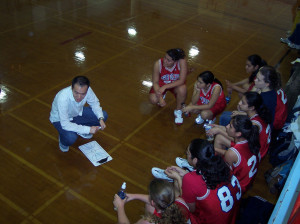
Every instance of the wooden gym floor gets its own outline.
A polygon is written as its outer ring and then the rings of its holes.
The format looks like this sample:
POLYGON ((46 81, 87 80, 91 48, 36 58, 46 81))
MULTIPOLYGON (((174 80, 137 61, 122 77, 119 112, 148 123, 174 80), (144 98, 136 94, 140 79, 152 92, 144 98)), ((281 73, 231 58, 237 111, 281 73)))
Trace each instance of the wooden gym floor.
MULTIPOLYGON (((148 95, 149 87, 144 83, 151 81, 153 63, 165 54, 167 49, 179 47, 185 49, 189 65, 195 70, 187 77, 188 95, 187 104, 190 100, 194 81, 201 71, 210 70, 222 81, 226 79, 233 81, 242 80, 245 76, 245 62, 248 55, 256 53, 260 55, 271 65, 276 65, 289 48, 278 41, 292 25, 292 10, 294 1, 256 0, 205 0, 64 0, 3 0, 0 4, 0 67, 1 87, 0 114, 0 223, 117 223, 116 215, 112 205, 113 195, 117 192, 123 181, 127 181, 127 191, 134 193, 146 193, 148 184, 152 178, 150 170, 154 166, 164 168, 175 163, 175 157, 185 155, 186 147, 192 139, 205 136, 203 128, 194 124, 194 117, 184 119, 184 123, 181 127, 174 124, 173 110, 175 106, 175 100, 171 93, 167 97, 167 105, 164 109, 148 104, 148 95), (68 153, 62 153, 58 147, 58 133, 48 120, 52 101, 56 93, 61 89, 69 85, 73 77, 85 74, 91 81, 91 86, 100 100, 102 106, 108 113, 107 129, 92 137, 114 158, 111 162, 95 168, 77 147, 90 141, 80 138, 68 153), (194 57, 192 53, 198 51, 194 57)), ((263 177, 264 171, 271 167, 265 159, 253 188, 249 191, 248 195, 260 195, 275 204, 277 197, 269 193, 263 177)), ((285 84, 289 76, 291 67, 290 62, 297 58, 297 52, 293 50, 284 58, 279 67, 285 84)), ((132 221, 136 221, 143 212, 143 203, 133 201, 126 205, 126 211, 132 221)), ((235 109, 238 101, 236 94, 226 110, 235 109)))

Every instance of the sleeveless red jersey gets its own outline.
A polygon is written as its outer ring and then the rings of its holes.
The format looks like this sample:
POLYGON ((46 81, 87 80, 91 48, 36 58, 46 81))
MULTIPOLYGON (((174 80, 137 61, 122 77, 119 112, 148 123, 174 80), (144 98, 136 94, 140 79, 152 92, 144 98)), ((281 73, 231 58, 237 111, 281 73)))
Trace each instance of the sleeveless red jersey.
MULTIPOLYGON (((221 92, 216 102, 210 110, 212 111, 214 117, 221 113, 225 110, 226 104, 226 102, 225 95, 221 86, 221 92)), ((197 105, 199 105, 208 104, 211 98, 213 91, 216 86, 220 86, 220 84, 213 82, 207 92, 201 89, 199 96, 199 101, 198 99, 197 105)))
POLYGON ((271 139, 271 129, 270 125, 264 122, 257 114, 250 118, 253 123, 257 124, 259 128, 259 132, 260 146, 260 155, 261 159, 263 159, 267 153, 271 139))
POLYGON ((275 112, 274 120, 273 125, 274 129, 276 129, 277 130, 282 128, 286 120, 287 116, 287 98, 282 88, 277 91, 277 102, 275 112))
POLYGON ((202 175, 199 175, 194 171, 187 174, 183 177, 182 190, 182 196, 187 203, 195 203, 196 207, 195 211, 189 215, 192 223, 211 224, 219 223, 228 224, 234 224, 235 222, 238 211, 240 198, 241 198, 242 191, 237 178, 233 175, 230 183, 223 183, 218 185, 216 189, 207 189, 206 183, 203 179, 202 175))
POLYGON ((171 68, 170 69, 163 66, 163 58, 159 59, 159 75, 160 73, 159 85, 162 86, 173 82, 179 80, 180 74, 180 69, 179 62, 177 61, 175 62, 173 67, 171 68))
MULTIPOLYGON (((215 87, 216 86, 220 86, 220 84, 213 82, 209 89, 208 89, 206 93, 205 91, 201 89, 198 102, 196 103, 199 105, 208 104, 211 98, 213 91, 215 87)), ((226 104, 225 95, 221 86, 221 92, 219 97, 217 101, 216 100, 216 104, 221 104, 225 103, 226 106, 226 104)))
POLYGON ((238 142, 233 146, 232 147, 228 149, 231 150, 237 155, 238 159, 238 161, 232 165, 233 173, 237 178, 239 181, 240 185, 242 189, 242 193, 245 193, 251 185, 256 175, 260 159, 259 160, 259 156, 252 154, 249 148, 248 142, 249 141, 246 140, 238 142))

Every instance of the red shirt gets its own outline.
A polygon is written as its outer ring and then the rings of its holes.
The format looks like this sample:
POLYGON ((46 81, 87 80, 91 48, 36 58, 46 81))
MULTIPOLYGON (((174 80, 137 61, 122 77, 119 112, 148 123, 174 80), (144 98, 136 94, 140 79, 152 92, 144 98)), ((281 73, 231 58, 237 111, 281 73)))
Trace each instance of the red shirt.
POLYGON ((179 80, 180 74, 180 69, 179 62, 177 61, 175 62, 173 67, 171 68, 170 69, 163 66, 163 58, 162 58, 160 59, 159 60, 159 67, 160 71, 159 72, 160 77, 159 82, 159 86, 162 86, 176 81, 179 80))
POLYGON ((267 153, 271 139, 271 129, 270 125, 266 123, 265 123, 257 114, 250 118, 253 123, 257 124, 259 128, 259 132, 260 146, 260 153, 261 159, 263 159, 267 153))
MULTIPOLYGON (((206 93, 203 89, 201 89, 198 102, 197 103, 198 105, 202 105, 207 104, 209 103, 214 89, 216 86, 220 86, 220 84, 213 82, 209 89, 208 89, 206 93)), ((221 92, 219 97, 215 104, 217 105, 221 104, 225 104, 226 105, 225 95, 221 87, 221 92)))
POLYGON ((253 154, 250 150, 247 139, 243 141, 237 142, 235 145, 228 149, 228 150, 232 150, 237 156, 238 157, 238 161, 232 165, 233 173, 237 178, 239 181, 240 185, 242 189, 242 193, 245 193, 251 185, 256 175, 259 163, 260 160, 258 156, 253 154))
POLYGON ((195 211, 189 215, 192 223, 211 224, 219 223, 226 224, 234 224, 238 211, 239 205, 239 201, 241 197, 241 188, 238 179, 234 176, 232 176, 231 183, 223 183, 218 185, 216 189, 208 189, 202 175, 198 175, 195 170, 183 176, 182 189, 182 196, 184 200, 188 203, 195 203, 196 207, 195 211))
POLYGON ((276 129, 277 130, 282 128, 286 120, 287 116, 287 98, 282 88, 277 91, 277 102, 275 112, 274 120, 273 125, 274 129, 276 129))

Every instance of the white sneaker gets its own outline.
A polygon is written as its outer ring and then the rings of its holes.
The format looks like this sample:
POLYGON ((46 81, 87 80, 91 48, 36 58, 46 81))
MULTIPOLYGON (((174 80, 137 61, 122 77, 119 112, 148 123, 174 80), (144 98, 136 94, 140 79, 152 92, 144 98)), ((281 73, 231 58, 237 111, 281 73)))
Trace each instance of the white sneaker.
POLYGON ((79 135, 83 138, 87 139, 91 139, 93 136, 93 134, 82 134, 76 133, 79 135))
POLYGON ((66 146, 61 143, 60 138, 59 136, 59 147, 62 152, 68 152, 69 150, 69 146, 66 146))
POLYGON ((208 124, 214 124, 216 120, 216 118, 212 119, 214 120, 208 120, 208 124))
POLYGON ((195 168, 189 164, 187 160, 179 157, 177 157, 175 161, 176 161, 176 164, 180 167, 184 169, 186 169, 191 172, 191 171, 195 170, 195 168))
POLYGON ((195 123, 198 124, 202 124, 204 121, 199 113, 196 119, 195 118, 195 123))
POLYGON ((288 44, 292 42, 287 38, 280 38, 280 41, 283 43, 288 44))
POLYGON ((182 112, 181 110, 174 110, 175 122, 175 124, 180 125, 183 123, 182 112))
POLYGON ((153 167, 151 171, 153 176, 156 178, 160 179, 164 179, 170 182, 171 182, 175 181, 173 179, 168 177, 165 173, 164 170, 165 172, 165 170, 155 167, 153 167))

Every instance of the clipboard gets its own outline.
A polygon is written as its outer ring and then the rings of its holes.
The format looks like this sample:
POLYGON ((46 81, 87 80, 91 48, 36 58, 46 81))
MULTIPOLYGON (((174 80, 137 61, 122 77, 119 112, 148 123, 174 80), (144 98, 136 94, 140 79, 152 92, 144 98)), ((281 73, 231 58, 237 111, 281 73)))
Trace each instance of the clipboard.
POLYGON ((99 144, 95 141, 93 141, 80 146, 79 147, 79 148, 82 152, 90 161, 94 166, 98 166, 108 162, 112 160, 113 159, 99 144))

